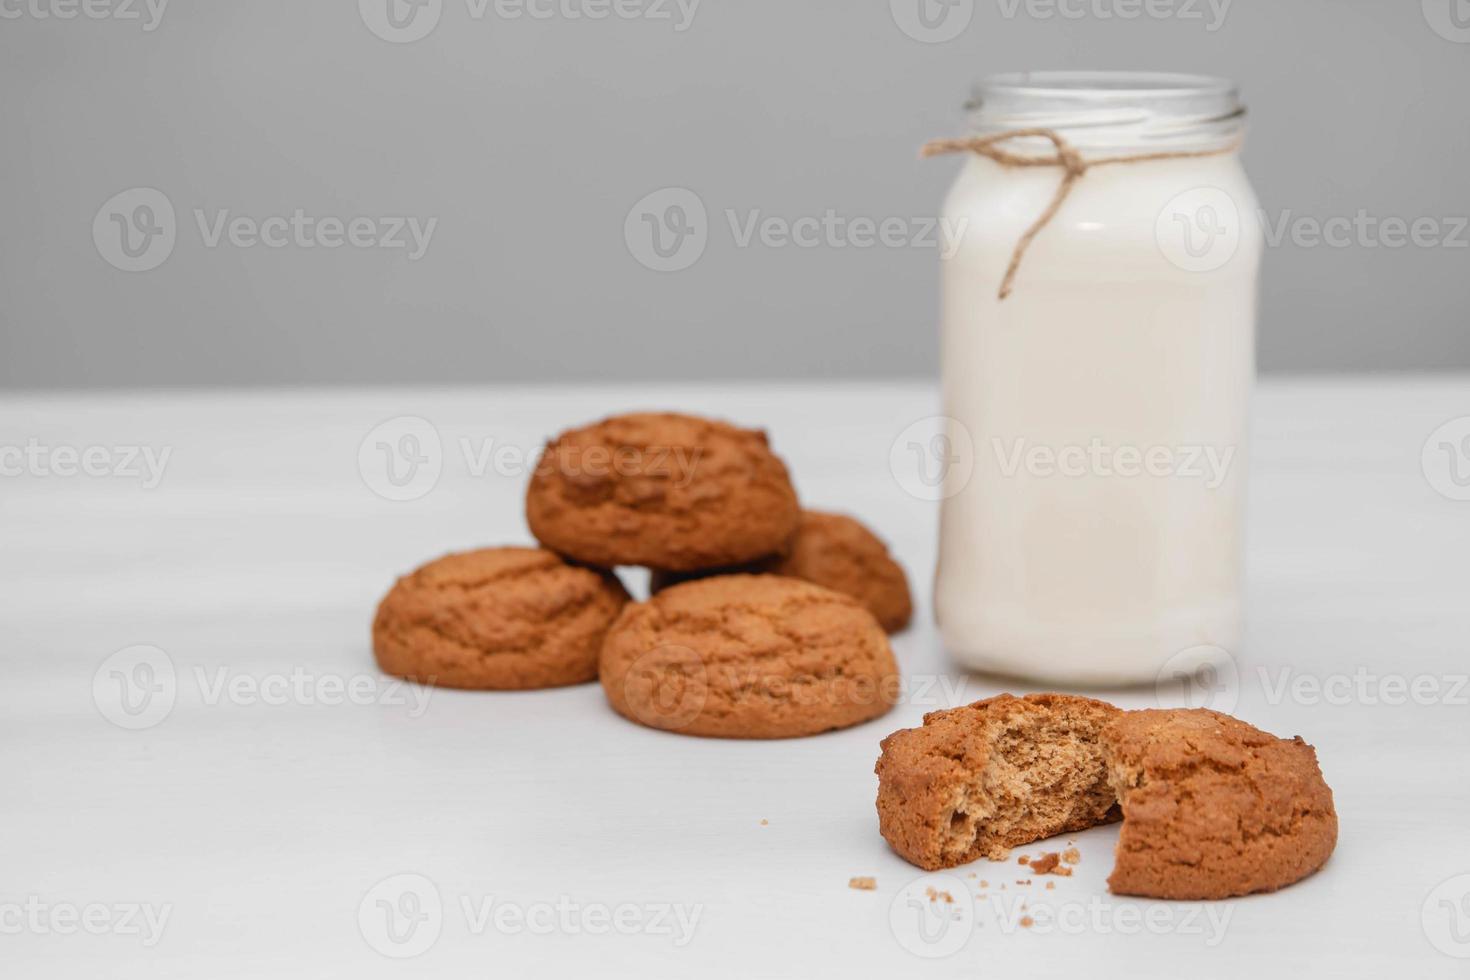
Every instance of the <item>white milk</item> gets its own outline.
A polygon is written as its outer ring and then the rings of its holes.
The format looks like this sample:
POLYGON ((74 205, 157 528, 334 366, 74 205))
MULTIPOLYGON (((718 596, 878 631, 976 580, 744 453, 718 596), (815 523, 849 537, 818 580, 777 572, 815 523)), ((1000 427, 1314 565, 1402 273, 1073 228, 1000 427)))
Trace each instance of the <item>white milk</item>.
MULTIPOLYGON (((1216 156, 1103 166, 1087 172, 1025 255, 1009 299, 998 300, 998 287, 1017 241, 1052 198, 1064 171, 1057 167, 1013 168, 970 154, 944 209, 951 228, 966 223, 960 246, 943 264, 943 388, 952 441, 974 452, 969 480, 946 485, 936 592, 937 614, 946 646, 960 662, 978 669, 1073 684, 1152 682, 1185 651, 1207 645, 1235 652, 1241 636, 1241 567, 1248 400, 1253 378, 1257 275, 1262 243, 1257 203, 1235 151, 1216 156)), ((979 87, 973 122, 980 134, 1038 125, 1058 130, 1090 158, 1145 152, 1226 149, 1240 139, 1235 90, 1226 83, 1176 76, 1119 76, 1069 73, 998 78, 979 87)), ((1052 152, 1046 141, 1024 141, 1006 148, 1033 156, 1052 152)))

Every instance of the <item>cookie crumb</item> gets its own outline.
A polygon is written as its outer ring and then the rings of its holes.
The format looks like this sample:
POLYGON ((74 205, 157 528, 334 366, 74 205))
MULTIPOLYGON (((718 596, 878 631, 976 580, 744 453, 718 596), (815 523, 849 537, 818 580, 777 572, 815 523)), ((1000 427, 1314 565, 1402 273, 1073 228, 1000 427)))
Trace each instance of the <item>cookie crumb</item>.
POLYGON ((1048 881, 1045 886, 1047 890, 1055 890, 1055 882, 1048 881))
POLYGON ((982 888, 989 888, 989 882, 983 879, 979 881, 979 886, 982 888))
POLYGON ((932 903, 941 900, 948 904, 953 904, 953 897, 948 891, 939 891, 930 886, 925 889, 928 900, 932 903))
POLYGON ((849 878, 848 887, 852 889, 871 891, 876 890, 876 878, 869 876, 857 876, 849 878))
POLYGON ((760 820, 760 826, 769 826, 769 821, 764 818, 760 820))
POLYGON ((1029 915, 1021 917, 1019 924, 1024 928, 1031 928, 1034 924, 1034 920, 1029 915))
POLYGON ((1070 868, 1061 865, 1062 856, 1055 852, 1049 852, 1034 861, 1030 867, 1034 874, 1053 874, 1063 876, 1070 876, 1072 872, 1070 868))
POLYGON ((1026 855, 1022 855, 1018 860, 1018 863, 1022 865, 1028 865, 1030 862, 1030 857, 1026 855))
POLYGON ((1062 859, 1068 864, 1074 865, 1080 863, 1081 858, 1080 851, 1074 846, 1066 849, 1062 855, 1062 859))

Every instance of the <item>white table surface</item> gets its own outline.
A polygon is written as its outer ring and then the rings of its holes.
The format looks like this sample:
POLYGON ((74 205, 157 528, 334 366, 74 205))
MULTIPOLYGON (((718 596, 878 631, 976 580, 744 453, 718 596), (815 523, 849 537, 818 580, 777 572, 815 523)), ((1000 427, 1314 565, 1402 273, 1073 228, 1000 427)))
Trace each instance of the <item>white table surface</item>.
MULTIPOLYGON (((1470 824, 1470 691, 1455 686, 1470 669, 1470 505, 1438 493, 1421 468, 1421 449, 1439 425, 1470 413, 1470 378, 1267 382, 1257 395, 1248 564, 1248 630, 1236 713, 1264 729, 1313 741, 1336 796, 1343 831, 1325 871, 1285 892, 1214 906, 1224 932, 1180 904, 1112 900, 1104 889, 1116 827, 1076 835, 1084 860, 1054 891, 1014 884, 1023 868, 983 862, 954 873, 967 942, 943 959, 906 929, 905 890, 921 876, 879 838, 873 805, 877 740, 932 709, 1023 686, 961 673, 948 662, 928 618, 938 508, 908 495, 889 472, 889 445, 908 424, 938 410, 930 385, 39 395, 0 397, 0 446, 170 448, 167 470, 156 488, 126 476, 0 476, 0 642, 6 668, 0 748, 0 964, 13 977, 739 976, 764 977, 1119 975, 1132 977, 1467 976, 1470 950, 1470 877, 1470 824), (522 516, 523 469, 503 455, 499 473, 471 474, 460 440, 533 453, 549 433, 603 414, 638 407, 680 408, 769 427, 808 504, 854 512, 881 531, 909 570, 918 601, 916 625, 894 642, 910 683, 908 701, 877 722, 815 739, 760 743, 707 741, 644 730, 613 715, 596 685, 539 693, 487 694, 435 691, 421 704, 375 674, 367 636, 373 606, 396 575, 451 549, 529 541, 522 516), (430 419, 444 441, 442 479, 425 497, 396 503, 372 493, 358 469, 359 443, 381 421, 406 414, 430 419), (110 655, 138 644, 166 652, 178 689, 167 716, 139 731, 114 725, 116 701, 94 700, 94 680, 110 655), (387 922, 373 886, 400 873, 427 877, 443 908, 410 941, 428 948, 408 961, 381 955, 359 922, 387 922), (1429 678, 1441 687, 1427 705, 1272 694, 1279 679, 1358 675, 1429 678), (264 704, 250 692, 293 673, 325 686, 264 704), (1016 910, 995 898, 1024 899, 1040 926, 1013 928, 1016 910), (329 703, 332 682, 360 684, 358 703, 329 703), (622 905, 625 934, 597 927, 622 905), (853 875, 876 876, 876 892, 848 889, 853 875), (152 936, 140 909, 168 917, 152 936), (672 915, 699 916, 686 935, 672 915), (90 915, 95 935, 66 917, 90 915), (1154 908, 1152 928, 1129 917, 1154 908), (992 897, 969 904, 987 878, 992 897), (538 924, 517 930, 517 909, 538 924)), ((1115 692, 1122 706, 1154 705, 1156 691, 1115 692)))

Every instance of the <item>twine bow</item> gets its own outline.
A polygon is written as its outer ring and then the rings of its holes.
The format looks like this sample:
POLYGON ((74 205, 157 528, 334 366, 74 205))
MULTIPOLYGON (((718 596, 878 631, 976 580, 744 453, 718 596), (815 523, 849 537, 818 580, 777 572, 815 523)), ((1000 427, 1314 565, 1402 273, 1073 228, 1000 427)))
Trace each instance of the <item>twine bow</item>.
POLYGON ((1085 159, 1082 154, 1055 130, 1044 128, 1025 128, 978 137, 930 141, 921 148, 921 159, 958 152, 973 152, 1007 167, 1062 167, 1063 177, 1049 205, 1024 233, 1016 244, 997 296, 1002 302, 1012 293, 1016 276, 1025 253, 1038 235, 1056 216, 1077 182, 1091 169, 1106 165, 1216 156, 1232 152, 1238 148, 1238 142, 1222 148, 1196 151, 1166 151, 1085 159), (1003 149, 1000 144, 1024 138, 1045 138, 1053 144, 1056 153, 1050 156, 1022 156, 1003 149))

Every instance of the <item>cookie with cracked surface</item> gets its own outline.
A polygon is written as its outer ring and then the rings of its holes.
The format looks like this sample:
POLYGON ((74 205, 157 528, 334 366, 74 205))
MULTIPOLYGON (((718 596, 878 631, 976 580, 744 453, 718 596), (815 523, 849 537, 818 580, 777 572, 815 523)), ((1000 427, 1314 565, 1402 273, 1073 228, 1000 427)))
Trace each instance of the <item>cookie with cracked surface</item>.
POLYGON ((600 677, 611 707, 628 719, 653 728, 699 736, 758 739, 808 736, 855 725, 886 714, 897 698, 899 673, 885 633, 869 611, 854 599, 807 582, 771 575, 737 575, 702 579, 673 586, 644 602, 628 606, 608 633, 602 651, 600 677))
POLYGON ((655 592, 682 581, 714 574, 748 573, 781 575, 808 581, 856 598, 873 613, 885 630, 891 634, 906 628, 912 616, 912 599, 904 570, 892 557, 883 541, 857 519, 841 514, 803 510, 798 531, 785 552, 738 569, 680 573, 654 571, 650 577, 650 589, 655 592))
POLYGON ((781 550, 796 530, 800 513, 795 492, 784 463, 771 451, 765 433, 688 415, 647 413, 618 416, 561 434, 546 447, 529 483, 525 512, 532 532, 543 545, 579 561, 598 566, 641 565, 657 569, 679 571, 744 563, 781 550))
POLYGON ((926 870, 954 867, 984 857, 1004 859, 1012 848, 1064 833, 1080 831, 1117 818, 1099 738, 1104 727, 1121 713, 1115 706, 1088 698, 1057 694, 1036 694, 1020 697, 1005 694, 955 709, 926 713, 922 727, 897 731, 883 740, 876 770, 879 780, 877 803, 880 833, 900 856, 926 870))
POLYGON ((631 598, 611 573, 572 565, 550 551, 532 548, 502 547, 452 554, 429 563, 397 581, 378 607, 372 629, 375 658, 383 672, 422 683, 461 689, 518 690, 554 687, 589 682, 597 677, 597 660, 605 632, 631 598))
POLYGON ((1203 709, 1129 711, 1103 732, 1112 788, 1121 802, 1124 818, 1109 886, 1114 893, 1169 899, 1218 899, 1280 889, 1314 873, 1328 860, 1337 840, 1338 823, 1332 793, 1322 777, 1314 749, 1300 738, 1280 739, 1227 715, 1203 709))

